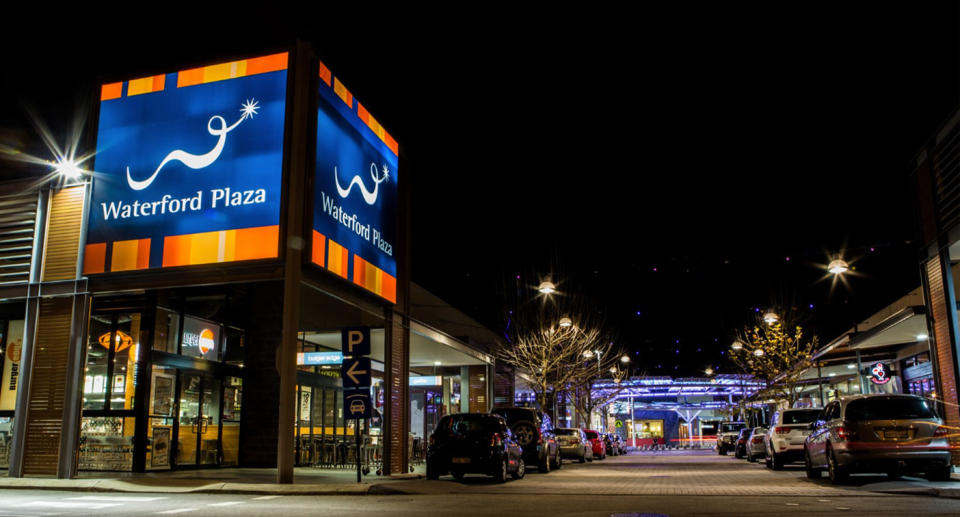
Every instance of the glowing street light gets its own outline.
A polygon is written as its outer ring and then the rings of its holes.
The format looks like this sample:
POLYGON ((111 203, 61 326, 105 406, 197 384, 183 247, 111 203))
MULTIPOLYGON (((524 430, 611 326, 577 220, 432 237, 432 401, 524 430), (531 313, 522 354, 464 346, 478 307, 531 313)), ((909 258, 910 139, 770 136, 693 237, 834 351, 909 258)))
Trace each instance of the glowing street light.
POLYGON ((779 319, 778 315, 772 311, 768 311, 763 317, 763 321, 770 325, 776 323, 779 319))
POLYGON ((732 343, 731 348, 733 350, 738 351, 743 349, 743 344, 738 340, 737 340, 732 343))
POLYGON ((849 265, 844 260, 840 259, 835 259, 829 263, 827 270, 834 275, 839 275, 849 270, 849 265))
POLYGON ((758 357, 762 357, 764 354, 764 353, 763 349, 757 348, 753 353, 754 356, 758 357))
POLYGON ((559 321, 559 326, 564 328, 568 328, 573 326, 573 324, 572 320, 568 317, 562 317, 559 321))
POLYGON ((56 162, 51 162, 55 172, 68 179, 75 180, 81 177, 84 172, 74 160, 67 158, 58 158, 56 162))
POLYGON ((556 292, 556 286, 552 282, 548 281, 543 281, 538 287, 538 291, 543 294, 548 295, 556 292))
POLYGON ((612 374, 616 374, 617 372, 617 368, 615 367, 611 367, 610 366, 609 371, 612 374))
POLYGON ((586 358, 592 358, 593 356, 593 352, 589 350, 585 350, 582 355, 586 358))
POLYGON ((622 357, 621 355, 620 361, 623 363, 629 363, 631 360, 629 356, 625 354, 622 357))
POLYGON ((921 334, 917 334, 916 337, 917 341, 923 341, 928 339, 928 335, 925 333, 919 333, 921 334))
POLYGON ((704 370, 704 372, 707 376, 711 376, 714 372, 713 368, 709 366, 704 370))

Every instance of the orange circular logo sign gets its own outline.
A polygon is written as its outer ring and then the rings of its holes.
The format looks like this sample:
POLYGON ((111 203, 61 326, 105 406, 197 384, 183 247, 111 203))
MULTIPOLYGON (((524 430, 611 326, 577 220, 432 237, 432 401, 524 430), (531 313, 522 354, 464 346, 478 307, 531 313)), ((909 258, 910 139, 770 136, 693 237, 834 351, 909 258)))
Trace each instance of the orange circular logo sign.
POLYGON ((202 354, 205 355, 211 350, 215 348, 215 337, 213 332, 209 329, 203 329, 200 333, 198 341, 198 346, 202 354))
POLYGON ((11 342, 7 346, 7 359, 14 363, 18 363, 21 357, 22 343, 19 339, 11 342))
MULTIPOLYGON (((114 345, 114 351, 119 352, 129 348, 133 343, 132 337, 122 331, 117 330, 114 345)), ((110 348, 110 341, 111 333, 107 332, 98 337, 98 341, 101 346, 108 349, 110 348)))

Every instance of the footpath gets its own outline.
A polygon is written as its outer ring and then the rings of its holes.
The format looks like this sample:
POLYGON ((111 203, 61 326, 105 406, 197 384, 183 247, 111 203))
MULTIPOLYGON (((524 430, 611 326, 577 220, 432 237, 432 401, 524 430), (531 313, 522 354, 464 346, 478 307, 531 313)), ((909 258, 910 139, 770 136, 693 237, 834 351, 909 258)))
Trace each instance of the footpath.
POLYGON ((379 495, 403 493, 396 485, 408 480, 422 479, 423 473, 413 473, 390 476, 378 476, 373 473, 362 476, 361 484, 356 482, 356 470, 335 469, 295 468, 294 484, 276 484, 276 469, 233 468, 118 474, 110 473, 111 478, 101 477, 103 473, 82 472, 80 478, 70 479, 42 478, 18 478, 0 477, 0 489, 60 490, 69 491, 141 493, 206 493, 272 495, 379 495))

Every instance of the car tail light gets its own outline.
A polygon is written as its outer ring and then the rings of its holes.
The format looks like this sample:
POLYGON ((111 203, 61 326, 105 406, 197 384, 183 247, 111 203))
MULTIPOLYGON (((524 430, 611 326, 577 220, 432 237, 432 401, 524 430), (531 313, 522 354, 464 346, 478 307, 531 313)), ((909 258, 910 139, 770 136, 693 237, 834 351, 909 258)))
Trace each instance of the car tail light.
POLYGON ((543 430, 538 428, 538 439, 537 443, 538 445, 542 445, 543 441, 543 436, 542 431, 543 430))
POLYGON ((752 439, 752 443, 761 443, 763 440, 762 436, 757 436, 752 439))
POLYGON ((432 434, 430 437, 429 435, 428 445, 432 447, 433 446, 435 446, 435 438, 432 434))
POLYGON ((500 433, 494 433, 491 437, 491 439, 490 446, 494 446, 498 447, 502 445, 502 440, 499 434, 500 433))
POLYGON ((775 434, 787 434, 791 431, 791 427, 781 426, 777 426, 774 430, 775 434))
POLYGON ((839 440, 843 441, 854 438, 856 436, 856 432, 844 426, 837 426, 835 430, 836 435, 839 440))
POLYGON ((934 438, 947 438, 949 435, 948 427, 940 426, 935 430, 933 437, 934 435, 934 438))

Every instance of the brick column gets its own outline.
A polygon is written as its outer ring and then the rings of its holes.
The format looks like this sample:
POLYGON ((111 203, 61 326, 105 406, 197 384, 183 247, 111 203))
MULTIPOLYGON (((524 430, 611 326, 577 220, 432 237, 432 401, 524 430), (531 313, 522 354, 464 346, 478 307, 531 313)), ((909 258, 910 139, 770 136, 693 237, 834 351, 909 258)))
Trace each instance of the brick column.
MULTIPOLYGON (((932 342, 931 349, 934 354, 935 367, 938 383, 938 398, 943 402, 939 407, 945 424, 955 429, 960 426, 960 408, 958 408, 956 340, 957 336, 956 305, 949 258, 945 256, 946 251, 941 251, 936 258, 931 259, 924 265, 927 293, 926 299, 929 309, 932 342)), ((960 465, 960 439, 954 437, 950 440, 953 465, 960 465)))
POLYGON ((248 310, 246 332, 244 338, 244 366, 239 461, 241 467, 256 467, 271 468, 276 467, 278 434, 279 396, 280 381, 277 366, 277 352, 281 340, 282 322, 282 281, 254 283, 249 286, 246 302, 248 310))

